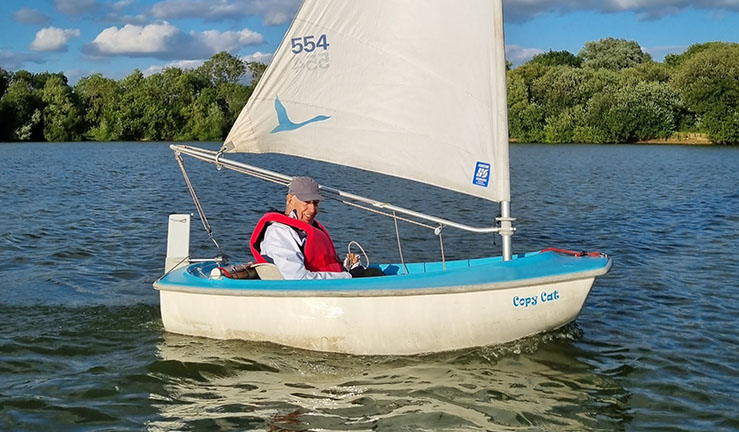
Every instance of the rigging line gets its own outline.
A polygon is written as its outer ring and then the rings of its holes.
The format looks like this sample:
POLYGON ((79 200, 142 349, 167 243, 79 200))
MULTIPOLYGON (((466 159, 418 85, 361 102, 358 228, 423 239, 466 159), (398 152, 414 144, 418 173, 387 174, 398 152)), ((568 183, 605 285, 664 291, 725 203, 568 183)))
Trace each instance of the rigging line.
MULTIPOLYGON (((408 274, 408 270, 404 260, 398 225, 398 220, 417 225, 428 229, 435 230, 433 226, 402 217, 398 217, 395 211, 391 214, 384 212, 365 206, 354 203, 338 198, 331 196, 326 196, 325 198, 334 200, 349 206, 358 208, 380 215, 393 218, 395 226, 395 231, 401 263, 406 274, 408 274)), ((226 166, 226 168, 231 170, 277 184, 286 186, 289 184, 281 179, 276 178, 250 170, 233 166, 226 166)), ((368 265, 369 265, 369 259, 359 243, 355 242, 350 242, 348 248, 353 243, 357 244, 364 254, 368 265)), ((442 260, 444 256, 443 245, 442 245, 442 260)))
POLYGON ((394 220, 396 236, 401 262, 406 275, 407 274, 409 273, 406 265, 404 259, 402 251, 398 225, 397 221, 398 219, 396 214, 394 210, 393 212, 394 220))
POLYGON ((157 281, 159 281, 164 278, 168 275, 173 271, 180 267, 180 266, 183 262, 188 261, 190 257, 186 256, 162 275, 157 281))
POLYGON ((208 221, 204 211, 190 180, 185 168, 183 158, 179 152, 175 152, 175 157, 180 167, 187 186, 197 210, 203 226, 208 235, 209 239, 213 242, 222 256, 226 256, 215 238, 211 227, 208 221))
POLYGON ((270 176, 252 171, 245 169, 237 167, 233 167, 225 166, 225 168, 238 172, 242 174, 249 175, 256 178, 284 186, 288 186, 288 183, 280 179, 277 179, 270 176))
POLYGON ((438 236, 440 241, 441 256, 442 260, 443 268, 444 272, 446 270, 445 255, 442 235, 443 225, 439 225, 434 231, 438 236))
MULTIPOLYGON (((394 210, 392 214, 369 207, 351 202, 329 195, 325 195, 323 199, 330 199, 346 205, 358 208, 380 215, 392 218, 433 230, 437 227, 427 224, 407 218, 398 216, 394 210)), ((285 186, 288 186, 289 183, 281 179, 279 179, 243 168, 230 166, 224 166, 224 167, 233 171, 252 176, 256 178, 285 186)))
MULTIPOLYGON (((397 221, 399 220, 429 229, 433 230, 439 236, 442 260, 444 270, 446 269, 444 248, 441 234, 442 224, 436 227, 417 221, 407 218, 398 216, 394 209, 392 214, 375 209, 362 205, 350 202, 343 199, 331 196, 325 198, 340 202, 346 205, 358 208, 380 215, 393 218, 395 226, 396 238, 398 245, 401 263, 407 275, 408 270, 404 260, 397 221)), ((228 165, 220 165, 218 158, 222 155, 219 153, 216 157, 216 164, 218 168, 224 167, 233 171, 248 175, 280 185, 287 186, 288 182, 286 180, 245 168, 228 165)), ((210 237, 220 251, 220 249, 213 235, 198 199, 189 181, 179 152, 175 152, 177 157, 194 201, 195 203, 204 226, 210 237)), ((197 158, 209 162, 209 160, 195 156, 197 158)))
MULTIPOLYGON (((180 152, 209 163, 219 163, 226 168, 262 179, 285 185, 291 181, 292 177, 282 174, 252 166, 229 159, 221 159, 217 152, 193 147, 171 145, 172 150, 180 152), (214 161, 217 156, 218 160, 214 161)), ((417 219, 429 221, 476 233, 497 233, 501 232, 501 227, 474 227, 395 206, 389 203, 380 202, 324 186, 320 186, 321 190, 339 196, 338 200, 345 203, 345 199, 361 202, 379 208, 396 211, 417 219)), ((407 218, 403 220, 414 224, 407 218)), ((358 206, 358 208, 369 209, 366 207, 358 206)), ((420 224, 418 225, 428 227, 427 225, 420 224)))
POLYGON ((399 217, 394 210, 392 214, 378 210, 365 206, 329 196, 328 199, 332 199, 340 202, 346 205, 362 209, 372 213, 392 218, 429 229, 434 230, 436 227, 427 224, 403 217, 399 217))
POLYGON ((185 153, 194 158, 206 162, 215 164, 217 169, 220 170, 224 168, 243 174, 248 175, 263 180, 282 185, 287 186, 289 182, 283 179, 243 167, 222 164, 219 158, 220 154, 216 155, 216 160, 211 159, 203 156, 202 155, 185 153))

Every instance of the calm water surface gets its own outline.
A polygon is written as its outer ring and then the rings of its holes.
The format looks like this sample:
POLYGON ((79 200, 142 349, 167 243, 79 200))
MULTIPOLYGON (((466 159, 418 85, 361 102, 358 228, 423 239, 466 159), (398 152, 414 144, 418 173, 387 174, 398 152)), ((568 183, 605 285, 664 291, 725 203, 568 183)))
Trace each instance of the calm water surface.
MULTIPOLYGON (((162 143, 72 143, 68 144, 0 144, 0 261, 0 370, 0 430, 465 430, 739 430, 739 262, 735 254, 739 240, 739 149, 668 146, 559 146, 515 145, 511 148, 513 212, 518 219, 513 251, 524 252, 551 246, 604 251, 616 259, 612 272, 598 280, 577 322, 562 330, 504 345, 414 357, 360 357, 302 351, 263 343, 209 340, 164 333, 159 315, 158 296, 150 285, 163 271, 168 213, 194 211, 171 151, 162 143)), ((314 162, 297 165, 293 157, 251 156, 253 162, 294 175, 313 174, 321 183, 479 225, 489 224, 498 210, 471 198, 403 181, 314 162)), ((267 208, 284 206, 284 188, 189 160, 185 161, 220 244, 231 257, 249 259, 246 242, 254 223, 267 208)), ((360 240, 374 262, 399 260, 392 221, 326 201, 320 212, 340 251, 349 240, 360 240)), ((447 259, 500 254, 492 239, 450 231, 443 232, 447 259)), ((405 259, 439 260, 439 241, 430 231, 401 223, 405 259)), ((192 244, 195 256, 217 255, 194 221, 192 244)))

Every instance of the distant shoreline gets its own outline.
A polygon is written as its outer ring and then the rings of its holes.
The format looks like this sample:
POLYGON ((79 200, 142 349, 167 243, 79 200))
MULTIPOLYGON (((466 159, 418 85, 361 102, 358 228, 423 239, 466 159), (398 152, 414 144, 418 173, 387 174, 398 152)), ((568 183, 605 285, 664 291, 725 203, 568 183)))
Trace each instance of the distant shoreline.
POLYGON ((671 137, 665 138, 658 138, 647 140, 638 141, 637 144, 670 144, 693 145, 718 145, 710 140, 705 134, 695 133, 674 133, 671 137))
MULTIPOLYGON (((676 133, 672 136, 667 138, 657 138, 626 143, 589 143, 585 142, 581 143, 529 143, 521 142, 515 138, 510 138, 508 143, 515 144, 545 144, 549 145, 568 144, 601 145, 626 145, 630 144, 649 145, 680 145, 703 146, 715 146, 719 147, 736 146, 739 144, 718 144, 711 141, 705 134, 697 133, 684 133, 676 133)), ((220 143, 223 141, 171 140, 151 140, 143 139, 141 140, 101 141, 58 141, 58 143, 152 143, 159 143, 170 144, 199 142, 200 143, 220 143)), ((56 143, 48 141, 2 141, 1 144, 40 143, 56 143)))
MULTIPOLYGON (((629 143, 612 143, 615 144, 632 144, 655 145, 684 145, 707 146, 725 146, 727 145, 714 143, 708 138, 706 134, 680 132, 682 133, 676 133, 667 138, 657 138, 646 140, 641 140, 629 143)), ((516 138, 512 138, 508 141, 511 143, 520 143, 516 138)), ((573 143, 577 144, 611 145, 612 144, 580 143, 573 143)))

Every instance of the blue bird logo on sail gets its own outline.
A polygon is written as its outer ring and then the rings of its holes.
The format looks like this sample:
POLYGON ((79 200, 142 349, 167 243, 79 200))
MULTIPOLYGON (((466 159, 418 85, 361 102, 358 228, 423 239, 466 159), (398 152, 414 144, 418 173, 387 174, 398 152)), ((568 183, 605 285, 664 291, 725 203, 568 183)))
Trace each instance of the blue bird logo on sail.
POLYGON ((279 97, 275 97, 275 110, 277 115, 278 125, 269 133, 275 133, 285 131, 290 131, 298 129, 309 124, 330 119, 330 116, 320 115, 314 117, 308 120, 298 123, 293 122, 288 116, 286 108, 279 99, 279 97))

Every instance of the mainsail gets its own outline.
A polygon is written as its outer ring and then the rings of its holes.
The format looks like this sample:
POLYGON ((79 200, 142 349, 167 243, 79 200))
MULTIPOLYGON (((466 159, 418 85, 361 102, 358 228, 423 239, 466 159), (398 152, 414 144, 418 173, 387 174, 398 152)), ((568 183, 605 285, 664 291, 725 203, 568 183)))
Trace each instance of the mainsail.
POLYGON ((225 141, 225 152, 281 153, 330 162, 414 180, 495 201, 509 201, 508 140, 504 49, 501 0, 433 0, 430 8, 428 0, 305 0, 267 70, 225 141))

